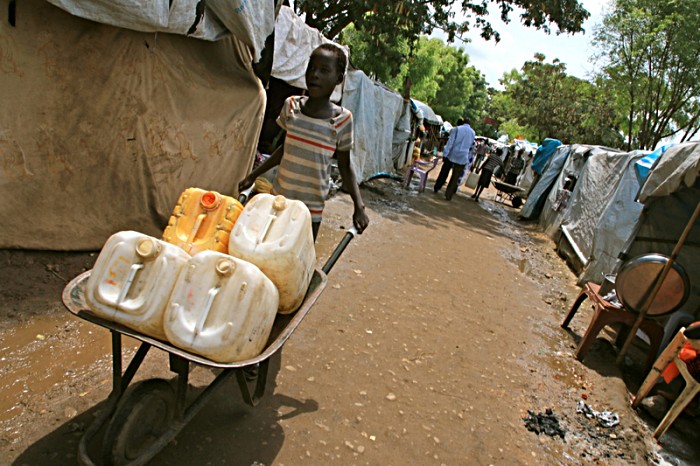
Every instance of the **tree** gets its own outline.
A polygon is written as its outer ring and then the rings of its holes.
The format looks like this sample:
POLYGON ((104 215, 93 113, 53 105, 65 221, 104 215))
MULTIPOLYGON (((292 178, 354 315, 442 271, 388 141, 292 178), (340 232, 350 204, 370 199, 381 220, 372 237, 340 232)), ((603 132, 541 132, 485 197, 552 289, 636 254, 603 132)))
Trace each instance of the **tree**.
POLYGON ((499 35, 486 18, 489 1, 497 4, 500 11, 500 17, 507 23, 515 6, 521 9, 520 20, 526 26, 544 30, 548 34, 555 24, 557 33, 574 33, 582 31, 582 24, 590 15, 577 0, 388 0, 384 1, 370 0, 296 0, 295 9, 298 15, 305 14, 305 23, 320 30, 327 38, 334 39, 350 24, 354 24, 358 30, 379 35, 386 34, 403 37, 410 42, 415 41, 420 34, 429 34, 436 28, 444 30, 448 36, 448 42, 476 27, 484 38, 499 40, 499 35), (456 11, 461 12, 466 19, 462 23, 454 20, 456 11))
POLYGON ((350 47, 350 58, 353 65, 374 79, 387 83, 399 73, 402 65, 410 52, 409 44, 404 38, 386 33, 373 35, 357 29, 351 23, 338 37, 338 42, 350 47))
POLYGON ((407 76, 411 82, 411 96, 427 104, 444 119, 454 123, 458 118, 470 117, 473 122, 481 118, 486 101, 486 83, 482 74, 469 63, 469 57, 464 51, 447 45, 441 39, 421 37, 415 44, 409 60, 402 64, 400 72, 387 83, 396 89, 401 89, 407 76))
POLYGON ((594 42, 599 48, 598 60, 603 63, 601 81, 614 92, 626 133, 628 150, 634 148, 653 149, 663 138, 675 136, 684 141, 696 136, 700 130, 700 65, 697 60, 700 50, 700 0, 616 0, 610 13, 605 16, 602 26, 595 31, 594 42))
POLYGON ((511 137, 517 136, 509 131, 517 131, 529 139, 541 141, 546 137, 554 137, 566 143, 582 143, 618 146, 620 141, 619 134, 615 127, 616 115, 613 102, 605 88, 600 88, 588 82, 566 74, 566 65, 555 58, 552 63, 547 63, 544 55, 535 53, 535 59, 524 64, 520 71, 514 70, 504 75, 501 81, 505 88, 502 95, 494 97, 491 109, 494 117, 508 124, 501 129, 508 132, 511 137))

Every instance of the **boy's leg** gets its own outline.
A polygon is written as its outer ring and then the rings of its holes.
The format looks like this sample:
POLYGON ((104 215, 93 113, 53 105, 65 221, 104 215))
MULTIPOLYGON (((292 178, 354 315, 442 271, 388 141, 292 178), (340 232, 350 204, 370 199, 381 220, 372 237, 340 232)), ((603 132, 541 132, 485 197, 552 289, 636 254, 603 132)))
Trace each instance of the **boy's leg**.
POLYGON ((320 227, 321 221, 316 221, 312 222, 312 231, 314 243, 316 241, 320 227))
POLYGON ((442 166, 434 185, 434 192, 438 192, 442 187, 445 183, 448 175, 453 165, 448 159, 443 159, 442 166))

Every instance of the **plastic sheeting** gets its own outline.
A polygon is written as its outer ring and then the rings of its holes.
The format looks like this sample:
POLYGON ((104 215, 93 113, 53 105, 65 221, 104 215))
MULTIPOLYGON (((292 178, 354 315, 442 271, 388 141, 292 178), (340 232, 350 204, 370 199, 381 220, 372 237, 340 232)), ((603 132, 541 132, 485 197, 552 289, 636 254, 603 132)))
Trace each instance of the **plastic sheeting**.
MULTIPOLYGON (((276 29, 276 19, 275 2, 271 0, 260 1, 248 0, 205 0, 205 11, 211 9, 226 28, 242 42, 252 47, 254 62, 259 61, 262 52, 265 47, 266 38, 276 29)), ((189 0, 194 2, 198 0, 189 0)))
POLYGON ((645 156, 645 152, 633 152, 628 155, 628 160, 616 189, 602 212, 595 223, 591 252, 587 265, 579 277, 579 285, 590 281, 601 283, 604 274, 612 273, 617 269, 618 256, 633 233, 642 211, 644 205, 636 201, 640 186, 635 170, 636 163, 645 156))
POLYGON ((368 179, 371 175, 381 172, 392 171, 394 167, 392 155, 393 147, 394 130, 403 112, 404 102, 402 97, 395 92, 371 80, 361 71, 352 71, 347 74, 344 87, 342 105, 352 111, 354 122, 354 143, 351 155, 351 160, 358 182, 368 179))
MULTIPOLYGON (((301 18, 297 16, 291 8, 283 6, 277 18, 275 30, 275 48, 271 75, 295 87, 306 89, 305 73, 309 58, 313 50, 323 43, 334 43, 326 38, 317 30, 306 25, 301 18)), ((340 86, 331 98, 335 101, 340 101, 340 86)), ((347 47, 343 47, 347 51, 347 47)))
POLYGON ((550 159, 543 173, 539 178, 529 194, 527 199, 520 212, 519 217, 528 220, 535 219, 540 215, 542 208, 551 189, 569 155, 571 147, 567 146, 558 146, 550 159))
MULTIPOLYGON (((564 187, 567 177, 571 176, 578 180, 585 164, 589 156, 601 150, 592 146, 582 145, 573 145, 571 148, 569 157, 568 157, 551 189, 543 206, 539 221, 546 234, 552 238, 557 239, 560 233, 560 226, 571 202, 561 202, 564 195, 564 187)), ((575 184, 573 190, 568 194, 572 194, 577 188, 577 184, 575 184)))
POLYGON ((532 169, 538 174, 542 174, 551 156, 562 143, 559 140, 551 138, 545 138, 541 145, 538 147, 532 162, 532 169))
MULTIPOLYGON (((581 260, 585 266, 591 255, 594 229, 597 221, 616 189, 619 181, 629 162, 629 155, 611 152, 601 152, 589 157, 582 171, 571 197, 570 204, 561 222, 561 229, 566 228, 572 246, 581 254, 581 260)), ((572 260, 572 264, 578 264, 577 260, 572 260)), ((576 270, 577 274, 582 270, 576 270)))
POLYGON ((425 123, 437 126, 441 126, 443 122, 441 117, 435 114, 435 113, 431 107, 424 103, 415 99, 410 99, 415 105, 420 112, 423 119, 425 123))
POLYGON ((0 174, 0 247, 63 250, 99 249, 110 234, 127 228, 160 237, 180 193, 188 187, 195 186, 235 195, 236 185, 252 165, 264 108, 265 93, 252 71, 250 50, 231 37, 213 43, 164 33, 155 41, 153 35, 108 26, 77 18, 41 0, 27 0, 17 3, 17 27, 0 27, 1 64, 0 69, 0 97, 5 111, 0 114, 0 156, 3 162, 0 174))
POLYGON ((672 147, 663 154, 644 184, 640 192, 640 201, 645 202, 650 196, 666 196, 675 192, 684 187, 692 187, 700 175, 700 144, 693 142, 672 147))

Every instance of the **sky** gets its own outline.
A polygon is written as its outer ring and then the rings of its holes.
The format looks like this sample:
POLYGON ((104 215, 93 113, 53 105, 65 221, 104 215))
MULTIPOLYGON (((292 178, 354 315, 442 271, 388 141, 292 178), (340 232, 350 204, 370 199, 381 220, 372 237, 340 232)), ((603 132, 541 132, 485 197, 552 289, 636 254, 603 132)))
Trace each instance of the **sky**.
MULTIPOLYGON (((563 35, 547 34, 541 31, 523 26, 519 21, 516 10, 510 13, 511 22, 507 25, 501 21, 497 13, 489 15, 492 25, 501 35, 500 42, 482 40, 478 30, 472 31, 466 36, 472 40, 466 44, 457 39, 453 45, 463 48, 470 57, 471 64, 484 74, 489 85, 498 89, 502 88, 498 82, 505 72, 521 68, 525 61, 533 59, 535 52, 545 54, 547 64, 556 58, 566 64, 568 74, 584 79, 588 78, 596 66, 588 61, 593 51, 591 44, 594 26, 602 21, 603 10, 610 0, 579 0, 592 15, 584 23, 585 33, 578 33, 574 35, 563 35)), ((445 35, 438 30, 431 36, 445 39, 445 35)))

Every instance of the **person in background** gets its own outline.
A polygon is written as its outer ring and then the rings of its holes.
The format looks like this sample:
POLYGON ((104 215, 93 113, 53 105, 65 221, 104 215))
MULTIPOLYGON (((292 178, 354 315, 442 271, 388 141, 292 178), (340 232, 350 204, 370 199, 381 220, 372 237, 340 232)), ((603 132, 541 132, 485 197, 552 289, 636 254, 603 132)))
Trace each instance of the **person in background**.
POLYGON ((478 202, 480 196, 484 188, 487 188, 491 180, 492 175, 498 168, 503 169, 503 163, 499 154, 492 152, 483 164, 481 168, 481 172, 477 186, 477 187, 474 193, 471 197, 478 202))
POLYGON ((475 158, 470 168, 473 172, 479 173, 479 167, 482 162, 485 158, 488 153, 489 149, 489 145, 487 141, 481 140, 477 145, 475 158))
POLYGON ((450 201, 456 192, 458 187, 460 178, 464 171, 466 166, 470 163, 474 156, 475 146, 475 133, 467 121, 459 119, 456 126, 452 129, 443 153, 443 161, 441 169, 434 186, 434 192, 438 193, 447 180, 448 174, 450 176, 445 195, 446 200, 450 201))
POLYGON ((326 199, 329 193, 331 162, 333 158, 337 159, 344 189, 350 194, 354 204, 353 223, 360 234, 368 225, 369 221, 350 160, 350 152, 353 142, 353 119, 350 111, 332 102, 330 98, 335 87, 343 82, 347 63, 347 56, 341 48, 328 42, 316 48, 311 54, 305 74, 308 96, 291 96, 285 102, 276 123, 286 132, 284 142, 269 158, 239 183, 239 191, 247 189, 259 175, 278 165, 279 169, 273 183, 272 193, 304 202, 311 212, 314 241, 318 234, 326 199))
POLYGON ((518 150, 515 157, 511 157, 508 166, 506 170, 505 183, 515 185, 517 179, 525 164, 525 162, 523 158, 524 148, 520 148, 522 149, 518 150))

